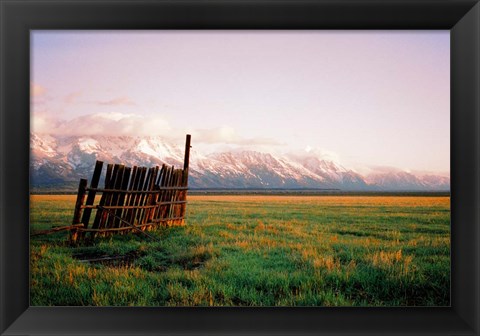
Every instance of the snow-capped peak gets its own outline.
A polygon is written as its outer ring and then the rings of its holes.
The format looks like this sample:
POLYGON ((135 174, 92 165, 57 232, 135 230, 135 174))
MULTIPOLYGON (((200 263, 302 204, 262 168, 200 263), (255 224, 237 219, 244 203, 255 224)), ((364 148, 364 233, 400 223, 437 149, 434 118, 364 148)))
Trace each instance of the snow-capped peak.
POLYGON ((98 141, 94 140, 96 139, 88 138, 80 138, 78 142, 79 149, 84 152, 90 154, 97 152, 99 149, 98 141))

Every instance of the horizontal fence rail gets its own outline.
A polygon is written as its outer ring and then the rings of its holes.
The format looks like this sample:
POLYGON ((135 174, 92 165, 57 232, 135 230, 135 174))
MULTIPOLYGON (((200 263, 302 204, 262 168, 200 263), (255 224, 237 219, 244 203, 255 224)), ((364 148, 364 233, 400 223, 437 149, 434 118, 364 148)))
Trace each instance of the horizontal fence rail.
POLYGON ((188 187, 180 186, 176 187, 159 187, 155 190, 130 190, 112 189, 90 188, 86 188, 86 191, 101 192, 121 193, 126 194, 137 194, 142 193, 151 194, 155 194, 164 192, 166 190, 188 190, 188 187))
POLYGON ((74 242, 86 239, 92 239, 98 236, 107 236, 115 233, 140 232, 153 239, 153 237, 145 232, 160 226, 183 225, 186 211, 188 184, 188 172, 190 144, 191 137, 187 134, 185 149, 185 156, 183 169, 177 169, 173 166, 164 165, 149 168, 133 166, 129 167, 122 164, 107 164, 104 174, 104 164, 101 160, 96 162, 90 185, 86 179, 80 179, 72 224, 65 229, 70 231, 70 241, 74 242), (99 184, 101 176, 104 176, 104 187, 100 189, 99 184))

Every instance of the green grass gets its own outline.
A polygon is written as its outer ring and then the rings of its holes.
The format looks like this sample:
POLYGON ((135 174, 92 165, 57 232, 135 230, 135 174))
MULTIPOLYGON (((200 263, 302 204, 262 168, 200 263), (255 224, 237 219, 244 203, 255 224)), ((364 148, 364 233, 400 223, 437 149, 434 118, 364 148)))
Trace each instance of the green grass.
MULTIPOLYGON (((31 238, 31 305, 156 306, 432 306, 450 305, 450 214, 449 197, 287 196, 189 196, 186 226, 165 228, 150 233, 157 241, 134 234, 99 239, 92 245, 68 246, 65 232, 31 238), (101 263, 87 263, 80 260, 102 256, 119 256, 126 255, 128 259, 101 263)), ((71 222, 75 196, 31 196, 31 230, 49 229, 53 225, 67 225, 71 222)))

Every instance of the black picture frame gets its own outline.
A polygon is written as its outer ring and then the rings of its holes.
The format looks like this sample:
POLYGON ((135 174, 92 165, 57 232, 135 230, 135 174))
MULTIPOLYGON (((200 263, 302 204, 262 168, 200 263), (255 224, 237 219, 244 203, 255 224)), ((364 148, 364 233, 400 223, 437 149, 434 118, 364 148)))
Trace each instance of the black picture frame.
POLYGON ((480 272, 479 187, 480 131, 479 127, 480 57, 480 6, 478 1, 466 0, 336 0, 209 1, 103 0, 99 1, 41 0, 0 0, 1 45, 0 184, 0 331, 2 335, 79 335, 222 334, 251 335, 256 334, 381 335, 479 335, 480 272), (29 35, 31 29, 449 29, 451 33, 451 170, 452 270, 451 307, 411 308, 185 308, 29 307, 29 74, 29 35))

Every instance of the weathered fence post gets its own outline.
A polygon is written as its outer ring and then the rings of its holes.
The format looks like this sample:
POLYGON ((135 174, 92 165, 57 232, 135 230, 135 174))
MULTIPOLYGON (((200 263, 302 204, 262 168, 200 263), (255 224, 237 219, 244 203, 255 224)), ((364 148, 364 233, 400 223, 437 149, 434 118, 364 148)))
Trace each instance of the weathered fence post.
POLYGON ((184 171, 187 171, 189 167, 189 162, 191 143, 191 135, 187 133, 186 138, 185 150, 184 163, 184 171))
MULTIPOLYGON (((98 229, 100 224, 102 221, 104 217, 104 211, 101 211, 103 210, 97 208, 97 210, 94 221, 92 225, 92 229, 98 229)), ((105 179, 104 183, 105 189, 109 188, 111 183, 112 177, 113 164, 107 164, 107 167, 105 179)), ((102 192, 102 194, 101 198, 98 205, 102 206, 105 204, 108 194, 104 192, 102 192)), ((91 231, 90 238, 94 238, 95 234, 96 233, 92 232, 91 231)))
MULTIPOLYGON (((85 179, 80 179, 77 196, 72 224, 72 225, 79 224, 82 212, 82 206, 84 202, 86 193, 87 184, 87 180, 85 179)), ((70 232, 70 241, 75 242, 77 238, 77 230, 73 230, 71 231, 70 232)))
MULTIPOLYGON (((189 163, 191 144, 191 135, 187 133, 186 137, 185 152, 184 161, 184 165, 183 169, 182 176, 181 186, 186 188, 188 185, 188 180, 189 172, 188 174, 189 167, 189 163)), ((180 207, 181 211, 180 210, 180 215, 182 218, 181 220, 181 224, 184 225, 185 223, 186 207, 186 203, 182 203, 180 207)), ((187 190, 182 190, 180 199, 186 202, 187 194, 187 190)))
MULTIPOLYGON (((103 161, 97 161, 95 166, 94 171, 90 185, 90 189, 97 189, 103 166, 103 161)), ((92 210, 92 208, 85 208, 81 221, 84 228, 88 228, 88 226, 92 210)), ((96 190, 89 190, 87 198, 85 205, 89 206, 93 205, 95 198, 96 190)), ((84 234, 82 231, 82 238, 84 234)))

